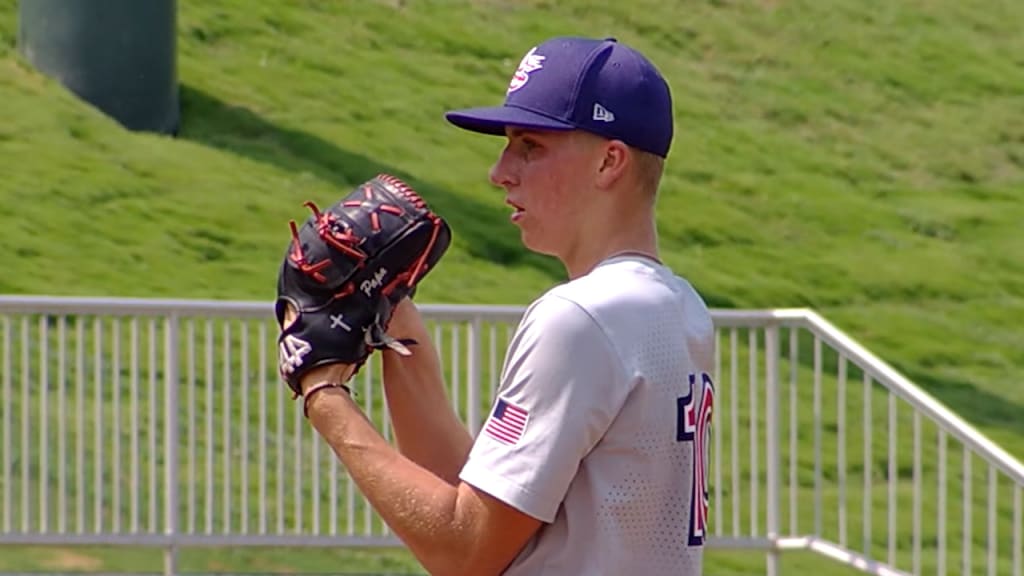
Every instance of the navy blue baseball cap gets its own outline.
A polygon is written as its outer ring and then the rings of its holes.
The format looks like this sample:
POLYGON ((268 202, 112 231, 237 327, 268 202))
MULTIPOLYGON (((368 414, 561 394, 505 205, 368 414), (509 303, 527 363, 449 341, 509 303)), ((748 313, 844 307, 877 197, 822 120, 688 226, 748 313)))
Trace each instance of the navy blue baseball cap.
POLYGON ((671 96, 668 84, 654 65, 638 51, 612 38, 598 39, 574 37, 555 37, 531 48, 522 59, 507 88, 504 105, 454 110, 446 113, 446 120, 461 128, 485 134, 504 135, 508 126, 547 130, 584 130, 609 139, 617 139, 629 145, 662 157, 667 157, 673 137, 673 120, 671 96))

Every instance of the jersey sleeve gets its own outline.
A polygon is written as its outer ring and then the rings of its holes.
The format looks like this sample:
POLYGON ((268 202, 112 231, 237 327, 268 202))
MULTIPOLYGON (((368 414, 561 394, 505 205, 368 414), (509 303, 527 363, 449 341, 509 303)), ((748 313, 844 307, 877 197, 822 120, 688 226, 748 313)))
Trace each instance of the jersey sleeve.
POLYGON ((633 382, 608 337, 595 320, 579 305, 567 299, 548 294, 528 309, 510 345, 496 400, 476 439, 460 477, 465 482, 544 522, 552 522, 584 458, 604 434, 618 413, 630 391, 633 382))

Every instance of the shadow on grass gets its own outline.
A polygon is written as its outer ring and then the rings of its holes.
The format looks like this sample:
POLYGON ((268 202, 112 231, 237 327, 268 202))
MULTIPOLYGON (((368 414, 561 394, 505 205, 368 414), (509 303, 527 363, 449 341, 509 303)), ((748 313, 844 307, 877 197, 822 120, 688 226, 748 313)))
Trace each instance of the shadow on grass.
MULTIPOLYGON (((991 393, 967 381, 943 377, 934 373, 886 359, 882 358, 899 372, 972 426, 983 428, 998 428, 1009 431, 1024 438, 1024 406, 991 393)), ((799 365, 810 372, 814 370, 813 338, 803 329, 798 344, 797 355, 799 365)), ((839 359, 835 352, 828 350, 826 344, 821 359, 822 375, 833 377, 838 373, 839 359)), ((857 387, 861 385, 863 371, 850 361, 847 365, 847 385, 857 387)), ((783 330, 780 341, 780 356, 787 359, 790 354, 788 331, 783 330)), ((760 352, 763 353, 764 335, 759 333, 760 352)), ((741 330, 740 343, 746 342, 747 332, 741 330)), ((789 377, 788 372, 782 375, 785 382, 789 377)))
POLYGON ((971 425, 1004 429, 1024 438, 1024 406, 988 392, 968 382, 939 376, 930 373, 910 369, 902 370, 905 375, 971 425))
POLYGON ((529 252, 522 246, 517 234, 495 234, 496 225, 508 217, 497 196, 493 206, 469 198, 406 173, 392 166, 342 148, 322 138, 300 130, 278 126, 248 109, 232 105, 194 86, 182 85, 180 91, 182 115, 182 126, 178 138, 227 151, 292 172, 312 174, 338 188, 340 198, 352 187, 380 173, 388 173, 404 180, 429 200, 431 207, 450 223, 455 243, 461 240, 471 256, 509 267, 528 266, 539 270, 555 282, 564 279, 564 270, 556 260, 529 252))

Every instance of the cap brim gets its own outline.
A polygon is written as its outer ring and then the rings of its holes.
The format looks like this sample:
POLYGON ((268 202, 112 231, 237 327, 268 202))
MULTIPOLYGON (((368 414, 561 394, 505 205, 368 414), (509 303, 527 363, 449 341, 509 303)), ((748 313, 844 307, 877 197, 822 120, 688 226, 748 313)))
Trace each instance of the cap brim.
POLYGON ((575 128, 572 124, 529 110, 513 106, 499 106, 464 109, 447 112, 445 116, 447 120, 456 126, 474 132, 493 135, 505 135, 506 127, 516 127, 543 130, 571 130, 575 128))

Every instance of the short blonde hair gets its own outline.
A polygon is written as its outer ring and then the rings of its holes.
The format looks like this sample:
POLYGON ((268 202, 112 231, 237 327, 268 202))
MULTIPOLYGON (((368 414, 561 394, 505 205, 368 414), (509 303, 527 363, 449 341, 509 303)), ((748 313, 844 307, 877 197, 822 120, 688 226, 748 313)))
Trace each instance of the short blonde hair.
MULTIPOLYGON (((629 150, 633 160, 632 178, 639 187, 644 195, 652 198, 656 196, 664 170, 665 159, 655 154, 626 144, 629 150)), ((608 142, 607 137, 583 130, 576 130, 571 134, 585 145, 598 145, 608 142)))
POLYGON ((656 196, 664 170, 665 159, 652 153, 635 148, 631 148, 635 162, 634 176, 643 193, 651 197, 656 196))

